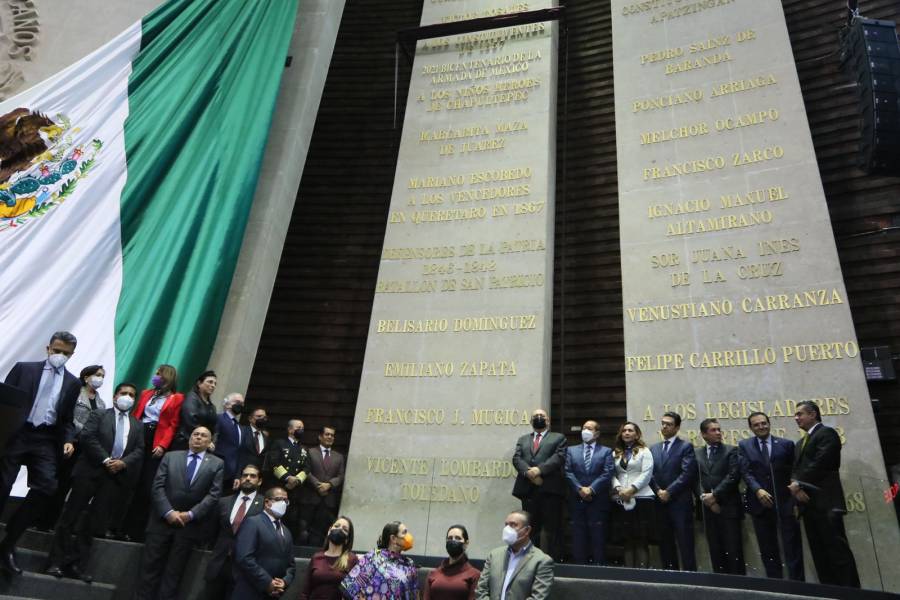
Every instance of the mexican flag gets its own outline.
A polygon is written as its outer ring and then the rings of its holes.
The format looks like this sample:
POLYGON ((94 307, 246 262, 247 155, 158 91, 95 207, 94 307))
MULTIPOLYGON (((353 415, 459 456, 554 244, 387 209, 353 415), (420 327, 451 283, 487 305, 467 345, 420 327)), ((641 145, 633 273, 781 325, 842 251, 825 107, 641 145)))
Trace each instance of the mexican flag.
POLYGON ((237 260, 257 182, 296 14, 298 0, 170 0, 100 49, 56 75, 0 105, 0 365, 0 380, 17 360, 40 360, 52 332, 69 329, 80 340, 69 369, 76 373, 87 364, 103 364, 108 374, 101 394, 110 399, 114 382, 129 379, 144 387, 159 363, 172 363, 179 371, 182 388, 207 367, 237 260))

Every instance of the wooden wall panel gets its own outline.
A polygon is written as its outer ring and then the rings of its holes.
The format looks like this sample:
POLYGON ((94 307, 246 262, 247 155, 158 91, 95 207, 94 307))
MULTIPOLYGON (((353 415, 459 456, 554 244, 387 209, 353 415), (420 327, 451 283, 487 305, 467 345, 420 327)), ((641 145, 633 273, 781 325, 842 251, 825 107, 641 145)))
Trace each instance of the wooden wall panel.
MULTIPOLYGON (((419 24, 422 0, 348 0, 248 393, 249 403, 267 406, 277 426, 293 415, 303 417, 309 432, 329 422, 340 428, 338 447, 348 446, 396 158, 396 132, 392 130, 395 31, 419 24)), ((578 439, 570 429, 591 417, 600 421, 607 443, 625 416, 622 320, 610 7, 610 0, 566 0, 568 42, 560 50, 552 401, 554 428, 578 439)), ((783 0, 785 11, 858 335, 862 345, 888 345, 900 352, 900 230, 883 228, 900 224, 900 179, 867 176, 854 168, 858 136, 856 91, 838 67, 838 30, 844 15, 841 3, 783 0)), ((894 383, 872 386, 872 396, 880 399, 879 428, 888 464, 900 462, 900 388, 894 383)), ((895 0, 864 2, 865 16, 900 20, 900 7, 895 0)), ((401 60, 400 105, 404 105, 410 69, 401 60)))

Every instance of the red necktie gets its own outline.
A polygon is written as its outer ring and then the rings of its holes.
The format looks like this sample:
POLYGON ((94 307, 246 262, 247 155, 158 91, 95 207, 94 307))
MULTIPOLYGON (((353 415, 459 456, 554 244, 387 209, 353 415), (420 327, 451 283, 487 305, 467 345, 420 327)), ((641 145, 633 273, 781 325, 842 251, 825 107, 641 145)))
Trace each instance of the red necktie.
POLYGON ((533 452, 537 452, 538 448, 539 448, 541 436, 543 434, 539 433, 536 433, 534 437, 533 444, 533 452))
POLYGON ((238 531, 244 519, 246 514, 247 504, 249 497, 247 496, 243 496, 241 504, 239 507, 232 525, 233 534, 237 534, 238 531))

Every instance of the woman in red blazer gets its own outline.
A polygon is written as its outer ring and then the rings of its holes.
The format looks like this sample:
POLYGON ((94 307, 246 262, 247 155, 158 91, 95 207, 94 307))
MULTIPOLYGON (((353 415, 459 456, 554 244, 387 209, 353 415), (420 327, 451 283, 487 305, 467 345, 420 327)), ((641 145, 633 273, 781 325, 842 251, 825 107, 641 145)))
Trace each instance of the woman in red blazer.
POLYGON ((145 528, 149 514, 152 483, 162 457, 170 446, 178 429, 182 404, 184 399, 183 394, 176 392, 177 374, 175 367, 165 364, 159 366, 152 380, 153 388, 142 391, 133 412, 134 417, 143 424, 145 445, 144 461, 125 523, 125 531, 129 538, 135 541, 143 541, 145 528))

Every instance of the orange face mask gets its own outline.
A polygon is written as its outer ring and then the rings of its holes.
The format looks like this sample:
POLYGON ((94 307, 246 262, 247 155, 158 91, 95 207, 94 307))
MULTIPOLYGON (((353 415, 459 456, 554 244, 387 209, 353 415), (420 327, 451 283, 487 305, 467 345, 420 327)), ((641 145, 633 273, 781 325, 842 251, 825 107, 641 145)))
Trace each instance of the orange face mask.
POLYGON ((414 544, 414 540, 413 535, 407 532, 404 536, 401 537, 402 543, 401 547, 402 551, 408 551, 413 548, 414 544))

